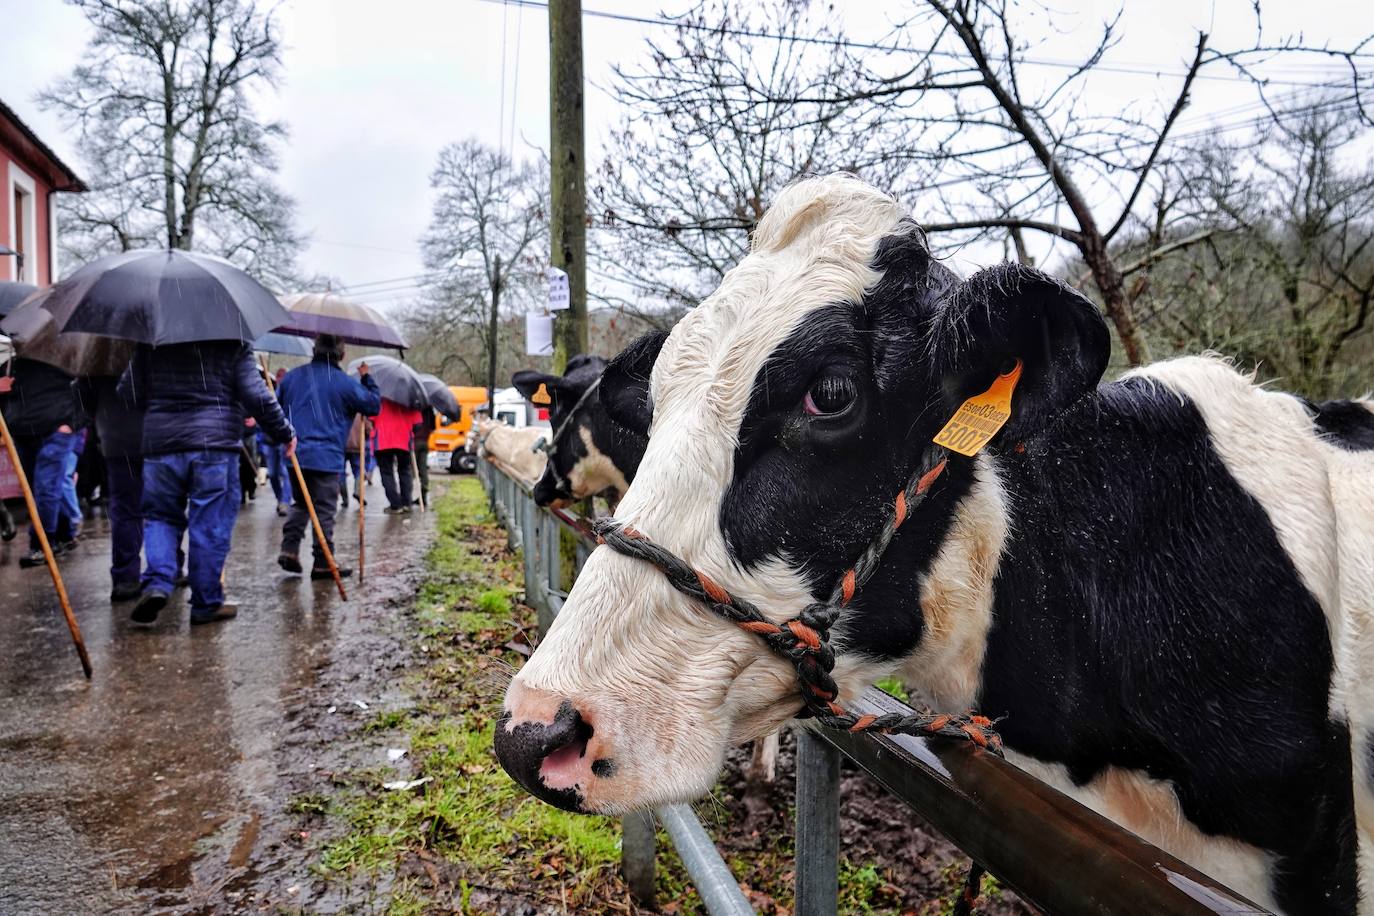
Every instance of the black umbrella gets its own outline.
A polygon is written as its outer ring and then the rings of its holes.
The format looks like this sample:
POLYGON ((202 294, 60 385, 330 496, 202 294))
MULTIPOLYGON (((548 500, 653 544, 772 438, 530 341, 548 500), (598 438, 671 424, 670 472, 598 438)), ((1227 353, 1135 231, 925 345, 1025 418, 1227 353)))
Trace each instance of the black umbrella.
POLYGON ((419 374, 409 366, 393 357, 383 356, 367 356, 349 362, 348 373, 357 377, 359 364, 367 363, 370 373, 376 382, 382 397, 419 411, 430 404, 419 374))
POLYGON ((144 249, 109 255, 84 266, 68 278, 40 294, 37 300, 55 319, 59 333, 83 332, 159 346, 200 341, 233 340, 248 342, 290 321, 290 315, 271 293, 239 268, 220 258, 177 250, 144 249))
POLYGON ((38 287, 32 284, 16 281, 0 281, 0 318, 8 315, 16 306, 30 295, 38 291, 38 287))
POLYGON ((449 387, 441 380, 432 374, 420 373, 419 377, 428 399, 428 405, 444 416, 457 420, 461 415, 461 407, 449 387))

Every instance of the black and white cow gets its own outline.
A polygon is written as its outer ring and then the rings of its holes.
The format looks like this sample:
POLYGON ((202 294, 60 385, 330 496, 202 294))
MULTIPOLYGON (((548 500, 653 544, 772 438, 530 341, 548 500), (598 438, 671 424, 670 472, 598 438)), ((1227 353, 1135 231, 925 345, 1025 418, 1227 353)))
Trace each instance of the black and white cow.
MULTIPOLYGON (((975 459, 954 456, 837 626, 841 697, 894 673, 935 709, 997 716, 1012 761, 1275 911, 1351 913, 1360 909, 1359 873, 1374 880, 1374 450, 1374 421, 1351 408, 1311 411, 1298 398, 1264 389, 1217 357, 1184 358, 1156 364, 1099 387, 1110 339, 1097 309, 1079 293, 1034 270, 1005 264, 961 281, 930 255, 922 233, 887 196, 847 176, 802 181, 782 193, 758 227, 749 256, 663 340, 634 348, 606 369, 601 397, 618 421, 649 434, 648 450, 616 515, 781 622, 828 592, 884 523, 892 498, 955 408, 1017 358, 1025 363, 1008 424, 975 459)), ((495 748, 505 768, 533 794, 570 810, 613 813, 697 797, 710 789, 728 746, 774 731, 800 708, 793 671, 763 645, 677 593, 654 567, 603 548, 591 555, 552 630, 509 687, 495 748)))
POLYGON ((537 504, 544 507, 603 494, 614 507, 627 490, 637 470, 647 444, 647 437, 641 432, 629 429, 610 418, 600 397, 599 381, 607 363, 603 357, 579 354, 570 359, 562 376, 521 369, 512 375, 512 384, 528 399, 532 399, 542 385, 550 397, 550 432, 548 436, 548 463, 531 493, 537 504))

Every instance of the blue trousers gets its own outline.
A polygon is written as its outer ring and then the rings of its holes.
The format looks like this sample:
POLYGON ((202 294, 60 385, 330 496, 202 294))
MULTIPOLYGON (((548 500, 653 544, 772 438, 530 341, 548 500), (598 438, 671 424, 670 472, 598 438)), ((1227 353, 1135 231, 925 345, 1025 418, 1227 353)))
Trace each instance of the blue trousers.
MULTIPOLYGON (((16 437, 15 443, 23 469, 30 483, 38 513, 38 520, 52 545, 71 540, 73 535, 70 521, 62 511, 63 497, 63 482, 67 458, 73 450, 77 434, 54 432, 42 439, 16 437)), ((35 527, 30 525, 30 546, 33 551, 41 549, 35 527)))
POLYGON ((189 533, 188 564, 192 616, 208 615, 224 603, 220 575, 230 547, 239 504, 238 453, 205 450, 148 456, 143 459, 143 496, 145 572, 143 578, 143 589, 172 592, 177 564, 177 549, 184 531, 189 533))
POLYGON ((81 525, 84 520, 77 493, 75 477, 80 456, 73 450, 68 451, 64 459, 61 510, 74 530, 81 525))
POLYGON ((139 457, 116 457, 107 458, 105 491, 111 543, 111 578, 115 585, 139 582, 143 539, 142 489, 143 459, 139 457))
POLYGON ((285 454, 285 446, 280 444, 269 444, 262 447, 265 455, 269 481, 278 504, 288 506, 292 504, 292 491, 290 479, 290 463, 285 454))

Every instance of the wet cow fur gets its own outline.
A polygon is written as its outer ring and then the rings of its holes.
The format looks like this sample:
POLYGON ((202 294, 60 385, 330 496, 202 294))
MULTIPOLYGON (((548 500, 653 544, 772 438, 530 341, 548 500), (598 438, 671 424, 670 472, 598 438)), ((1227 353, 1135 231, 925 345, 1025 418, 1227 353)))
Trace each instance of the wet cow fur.
MULTIPOLYGON (((512 384, 531 402, 542 386, 550 399, 550 454, 543 473, 531 492, 537 505, 562 505, 570 501, 602 496, 613 511, 633 480, 647 444, 647 436, 612 420, 601 400, 598 383, 608 361, 601 357, 579 354, 570 359, 563 376, 523 369, 512 375, 512 384)), ((777 733, 755 742, 745 774, 751 810, 759 806, 766 786, 775 781, 779 749, 777 733)), ((656 352, 659 334, 633 343, 625 360, 633 359, 634 349, 652 346, 656 352)))
POLYGON ((600 378, 607 360, 597 356, 578 354, 570 359, 562 377, 525 369, 512 374, 512 384, 528 399, 532 399, 542 385, 550 398, 549 408, 551 429, 548 434, 551 456, 547 466, 533 489, 533 497, 538 505, 545 506, 598 496, 604 496, 612 507, 617 504, 633 479, 647 443, 647 437, 618 424, 609 417, 599 397, 599 389, 588 392, 600 378))
MULTIPOLYGON (((842 699, 878 677, 900 674, 917 698, 954 713, 971 707, 997 719, 1013 761, 1276 912, 1369 913, 1358 876, 1374 881, 1374 450, 1374 419, 1365 403, 1314 406, 1263 387, 1214 356, 1159 362, 1101 386, 1110 341, 1098 310, 1081 294, 1032 269, 1002 264, 961 281, 931 257, 922 234, 886 197, 848 177, 803 181, 783 194, 757 229, 751 254, 667 337, 647 340, 608 366, 600 395, 617 422, 650 435, 645 457, 617 515, 781 621, 827 592, 877 532, 918 457, 958 405, 1019 358, 1025 366, 1009 423, 976 459, 955 456, 837 626, 842 699)), ((692 797, 709 789, 727 744, 769 732, 798 709, 793 676, 764 649, 682 598, 644 564, 601 548, 588 561, 555 626, 507 692, 508 730, 540 718, 539 707, 570 697, 590 726, 586 754, 616 763, 555 791, 527 783, 540 796, 577 809, 613 812, 692 797)))

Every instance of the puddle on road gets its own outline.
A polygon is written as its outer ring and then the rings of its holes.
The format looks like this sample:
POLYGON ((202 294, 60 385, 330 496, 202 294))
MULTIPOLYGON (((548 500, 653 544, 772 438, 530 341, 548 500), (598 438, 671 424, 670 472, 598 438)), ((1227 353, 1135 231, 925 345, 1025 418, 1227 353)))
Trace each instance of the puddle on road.
MULTIPOLYGON (((286 576, 275 567, 280 525, 270 499, 249 504, 240 515, 226 578, 228 594, 240 605, 237 620, 191 631, 183 597, 174 598, 151 631, 129 626, 130 605, 109 605, 108 542, 103 519, 92 519, 79 551, 61 567, 94 664, 94 680, 84 683, 45 569, 19 570, 20 538, 0 548, 0 647, 0 853, 0 913, 197 911, 216 906, 225 883, 254 879, 253 867, 270 833, 285 831, 286 779, 311 769, 310 707, 361 698, 376 708, 378 697, 353 692, 321 698, 322 683, 383 691, 387 685, 371 671, 379 655, 379 619, 390 599, 409 596, 433 527, 424 515, 405 520, 368 512, 367 584, 350 583, 350 602, 340 603, 332 583, 286 576)), ((339 548, 356 554, 356 511, 340 514, 339 548)))

